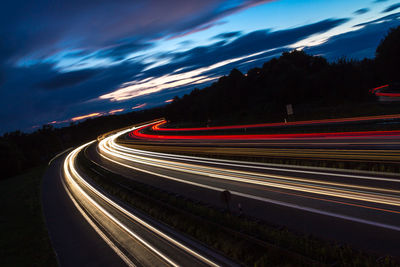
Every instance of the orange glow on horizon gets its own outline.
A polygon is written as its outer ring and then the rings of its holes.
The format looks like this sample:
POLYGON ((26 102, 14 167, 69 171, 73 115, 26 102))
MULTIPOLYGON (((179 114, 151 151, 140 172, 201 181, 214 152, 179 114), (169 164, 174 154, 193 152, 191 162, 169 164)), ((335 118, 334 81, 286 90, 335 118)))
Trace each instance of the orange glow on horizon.
POLYGON ((141 108, 147 105, 145 102, 144 104, 140 104, 136 106, 132 107, 132 110, 141 108))
POLYGON ((173 102, 173 99, 168 99, 170 100, 166 100, 165 103, 168 103, 173 102))
POLYGON ((95 117, 103 115, 102 113, 96 112, 97 113, 92 113, 87 115, 79 116, 71 118, 71 121, 76 121, 88 118, 95 117))
POLYGON ((113 114, 124 111, 126 109, 121 108, 123 109, 118 109, 112 110, 107 113, 112 114, 113 114))

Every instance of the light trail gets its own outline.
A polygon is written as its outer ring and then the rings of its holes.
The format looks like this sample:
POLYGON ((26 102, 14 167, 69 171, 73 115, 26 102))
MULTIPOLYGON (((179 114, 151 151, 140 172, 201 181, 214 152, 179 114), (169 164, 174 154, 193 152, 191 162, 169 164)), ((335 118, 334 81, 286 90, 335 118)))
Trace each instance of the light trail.
POLYGON ((370 93, 373 93, 377 91, 378 90, 389 87, 389 84, 385 84, 387 85, 384 85, 374 88, 370 90, 370 93))
MULTIPOLYGON (((396 177, 379 177, 350 173, 337 173, 328 171, 304 169, 293 167, 271 167, 266 164, 220 159, 214 159, 148 151, 129 147, 117 142, 117 138, 128 134, 137 138, 161 141, 177 138, 185 140, 227 140, 266 140, 270 138, 278 140, 336 139, 347 138, 362 139, 371 137, 375 140, 400 137, 400 131, 380 131, 362 132, 261 135, 263 139, 256 135, 228 135, 216 136, 198 135, 187 136, 169 135, 152 135, 141 132, 146 128, 161 124, 164 120, 158 120, 136 127, 107 133, 98 138, 97 152, 105 160, 118 168, 122 167, 179 183, 219 192, 229 190, 235 196, 290 208, 400 232, 400 227, 395 223, 400 215, 400 179, 396 177), (388 220, 384 215, 391 216, 395 221, 388 220), (282 172, 275 174, 270 172, 282 172)), ((213 266, 218 265, 164 232, 128 211, 86 180, 77 170, 75 161, 78 153, 93 142, 91 142, 72 151, 64 161, 65 183, 75 205, 91 205, 114 225, 163 261, 172 266, 178 266, 180 262, 165 250, 160 250, 160 245, 147 241, 146 235, 132 230, 132 223, 139 225, 151 233, 180 251, 203 263, 213 266)), ((395 158, 399 156, 397 150, 358 150, 357 155, 370 154, 365 157, 378 157, 395 158)), ((135 255, 128 250, 128 254, 122 253, 112 241, 102 237, 129 265, 129 255, 135 255)), ((328 150, 320 152, 299 149, 299 153, 306 153, 313 155, 330 154, 328 150)), ((343 150, 336 153, 344 157, 354 157, 354 150, 343 150)), ((288 154, 291 149, 275 149, 273 153, 288 154)), ((129 141, 128 145, 135 146, 135 142, 129 141)))
MULTIPOLYGON (((267 198, 248 194, 232 190, 230 190, 231 194, 251 199, 253 199, 282 206, 293 208, 314 213, 338 218, 342 219, 361 223, 398 231, 400 231, 400 227, 383 223, 378 222, 355 217, 327 211, 312 208, 277 200, 267 198)), ((116 154, 110 154, 106 152, 105 154, 99 154, 104 158, 109 161, 121 166, 138 171, 149 174, 164 178, 170 180, 203 188, 221 192, 226 189, 219 187, 191 181, 167 175, 157 172, 151 171, 141 168, 135 167, 131 165, 113 159, 109 156, 116 156, 116 154)), ((329 201, 333 203, 356 206, 364 208, 371 208, 369 207, 356 204, 348 203, 332 200, 327 199, 323 199, 323 201, 329 201)), ((109 142, 111 138, 117 138, 114 136, 107 140, 103 140, 101 145, 100 143, 98 147, 101 151, 105 150, 104 144, 109 142)), ((372 207, 373 209, 383 211, 398 213, 397 211, 387 210, 372 207)))
MULTIPOLYGON (((347 174, 324 172, 319 171, 299 170, 294 168, 282 167, 267 167, 264 163, 252 162, 240 161, 224 159, 211 158, 206 158, 190 156, 174 154, 169 154, 135 149, 119 145, 115 141, 115 139, 111 139, 110 142, 111 147, 117 150, 129 153, 139 154, 140 155, 160 158, 165 159, 176 159, 194 162, 217 165, 232 167, 237 167, 249 169, 257 169, 275 171, 286 171, 290 170, 290 172, 305 174, 320 175, 349 178, 356 179, 360 179, 378 181, 385 181, 389 182, 400 183, 400 178, 391 178, 375 177, 364 175, 347 174)), ((309 168, 304 166, 297 166, 297 168, 309 168)))
POLYGON ((69 197, 77 209, 84 218, 96 232, 107 244, 107 245, 113 249, 116 253, 128 266, 132 267, 136 266, 115 244, 111 241, 93 221, 86 213, 81 207, 75 198, 71 193, 67 187, 64 181, 62 181, 62 184, 69 197))
POLYGON ((296 178, 296 177, 274 175, 243 171, 202 166, 197 165, 150 158, 127 153, 116 150, 115 141, 115 137, 109 137, 100 142, 99 147, 100 151, 112 156, 130 161, 166 169, 199 175, 203 175, 214 178, 227 180, 235 182, 239 182, 285 189, 330 196, 390 205, 400 206, 400 199, 397 195, 393 196, 392 194, 400 194, 400 191, 344 184, 296 178), (105 144, 109 141, 109 148, 105 144), (373 192, 377 191, 381 193, 373 192))
POLYGON ((371 88, 370 93, 376 94, 374 95, 379 96, 383 96, 387 97, 396 98, 400 97, 400 93, 386 92, 381 92, 381 89, 387 88, 389 87, 388 83, 387 85, 380 86, 372 89, 371 88))
POLYGON ((389 115, 363 116, 358 117, 344 118, 330 119, 312 120, 289 122, 264 123, 258 124, 237 125, 221 126, 202 127, 182 128, 174 128, 160 127, 168 122, 164 120, 152 126, 152 130, 161 132, 166 131, 182 132, 185 131, 199 131, 222 130, 254 128, 278 127, 283 126, 302 126, 320 124, 342 123, 351 122, 365 122, 379 120, 387 120, 400 119, 400 114, 393 114, 389 115))
MULTIPOLYGON (((189 248, 175 239, 164 233, 148 223, 128 211, 106 196, 87 182, 78 172, 75 166, 75 161, 78 153, 84 148, 95 141, 92 141, 75 149, 69 154, 64 162, 64 173, 68 187, 73 189, 69 193, 73 196, 73 191, 79 192, 74 197, 75 202, 79 198, 83 198, 87 200, 107 217, 136 240, 137 240, 147 248, 169 264, 173 266, 179 266, 178 264, 145 240, 137 234, 130 230, 129 227, 124 224, 93 199, 80 185, 81 184, 93 194, 94 194, 126 216, 155 234, 171 243, 182 250, 210 266, 218 266, 217 264, 198 253, 189 248)), ((123 133, 127 131, 126 129, 123 133)))
MULTIPOLYGON (((400 138, 400 130, 384 131, 368 131, 346 132, 309 133, 301 133, 279 134, 248 134, 238 135, 240 134, 224 135, 171 135, 149 134, 141 132, 149 126, 148 124, 132 131, 128 134, 132 138, 151 140, 285 140, 308 139, 341 139, 378 138, 393 137, 400 138)), ((153 126, 161 122, 157 122, 150 125, 153 126)))
POLYGON ((215 143, 214 145, 210 143, 199 146, 192 142, 188 143, 170 143, 167 145, 163 144, 159 146, 155 146, 149 143, 141 144, 137 142, 129 141, 127 142, 123 141, 124 145, 134 147, 141 150, 147 150, 172 154, 175 153, 197 155, 207 155, 211 154, 216 156, 220 155, 237 157, 244 156, 286 158, 312 158, 330 160, 337 160, 337 159, 349 161, 379 162, 386 161, 384 162, 396 163, 400 161, 400 151, 392 149, 354 149, 322 148, 279 148, 263 147, 263 144, 258 145, 254 143, 242 144, 239 146, 232 146, 232 144, 236 145, 236 143, 227 143, 222 144, 221 142, 215 143), (222 146, 225 144, 228 146, 222 146))
POLYGON ((390 93, 380 92, 376 92, 375 95, 378 96, 384 96, 393 97, 397 98, 395 97, 400 97, 400 93, 390 93))

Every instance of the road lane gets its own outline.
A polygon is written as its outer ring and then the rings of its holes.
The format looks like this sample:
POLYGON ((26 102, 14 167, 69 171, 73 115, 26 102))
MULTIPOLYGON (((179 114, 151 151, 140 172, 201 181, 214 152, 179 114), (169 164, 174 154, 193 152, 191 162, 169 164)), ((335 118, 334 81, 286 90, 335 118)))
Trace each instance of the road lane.
MULTIPOLYGON (((107 158, 96 157, 96 151, 92 149, 91 157, 99 163, 116 172, 132 178, 177 192, 204 201, 205 197, 195 193, 196 190, 203 191, 230 189, 234 192, 235 197, 250 207, 246 213, 285 225, 295 226, 294 229, 309 228, 304 224, 314 225, 310 232, 356 244, 362 247, 379 251, 389 251, 398 253, 400 249, 394 240, 399 237, 399 230, 400 222, 398 204, 398 191, 386 193, 379 190, 386 188, 371 188, 364 192, 346 191, 351 193, 345 197, 341 195, 329 196, 308 192, 300 194, 292 188, 281 188, 277 190, 270 185, 251 183, 247 180, 237 181, 220 179, 221 174, 204 173, 204 164, 202 168, 203 174, 178 170, 176 165, 168 167, 160 165, 160 160, 157 164, 148 164, 143 160, 143 153, 135 156, 133 161, 109 154, 107 158), (279 213, 276 208, 297 215, 291 218, 292 222, 287 222, 280 216, 270 216, 262 213, 261 210, 272 209, 279 213), (327 224, 330 228, 321 228, 318 222, 326 221, 328 216, 328 221, 334 222, 338 225, 327 224), (351 196, 368 193, 367 198, 357 199, 351 196), (296 225, 292 220, 297 217, 303 222, 302 226, 296 225), (375 242, 365 243, 366 236, 375 242), (390 203, 386 201, 379 201, 383 199, 391 199, 390 203), (166 177, 174 178, 166 181, 166 177), (375 199, 367 199, 374 195, 375 199), (138 161, 138 156, 142 157, 138 161)), ((214 196, 206 200, 218 205, 218 192, 207 193, 214 196)), ((331 179, 336 175, 326 175, 328 179, 321 173, 315 173, 314 176, 322 176, 324 181, 331 179)), ((384 181, 396 184, 398 180, 388 177, 393 181, 384 181)), ((378 183, 383 181, 369 179, 369 182, 378 183)), ((309 180, 310 173, 303 173, 309 180)), ((342 174, 341 179, 350 178, 342 174)), ((352 180, 360 180, 361 178, 352 177, 352 180)), ((147 161, 152 157, 146 154, 147 161)), ((391 190, 390 184, 386 189, 391 190)), ((182 166, 182 160, 178 160, 182 166)), ((296 173, 297 178, 300 173, 296 173)))
MULTIPOLYGON (((232 192, 231 209, 237 212, 239 203, 243 213, 277 225, 283 225, 293 230, 335 241, 344 242, 369 251, 400 256, 400 180, 398 175, 362 174, 350 173, 346 171, 299 167, 289 167, 258 163, 196 157, 149 151, 142 146, 135 147, 135 143, 117 137, 122 134, 115 132, 100 137, 100 144, 94 143, 88 147, 87 151, 90 159, 111 171, 132 179, 221 208, 226 205, 220 201, 220 194, 224 189, 232 192)), ((43 186, 43 198, 46 221, 60 262, 63 266, 100 264, 116 266, 123 265, 141 265, 164 266, 184 265, 197 266, 222 263, 229 266, 233 263, 191 240, 156 222, 147 216, 125 205, 96 186, 76 165, 75 158, 79 149, 87 149, 83 146, 64 159, 56 159, 51 164, 43 186), (60 174, 61 160, 64 160, 64 180, 60 174), (94 257, 95 251, 104 252, 101 257, 94 257), (87 253, 82 251, 85 246, 93 247, 87 253), (75 239, 70 236, 85 231, 75 239), (79 241, 87 245, 75 245, 79 241), (52 198, 61 200, 53 202, 52 198)), ((268 146, 268 141, 224 141, 223 145, 208 141, 208 145, 257 148, 261 144, 268 146)), ((192 144, 201 148, 205 144, 191 140, 192 144)), ((156 142, 150 145, 156 146, 165 144, 156 142)), ((397 157, 397 151, 393 149, 393 156, 397 157)), ((174 146, 180 143, 168 142, 174 146)), ((397 137, 390 141, 398 142, 397 137)), ((376 142, 375 138, 367 142, 376 142)), ((124 133, 130 132, 129 127, 124 133)))
POLYGON ((186 132, 201 131, 224 130, 240 129, 259 128, 284 127, 297 126, 324 125, 338 125, 360 123, 382 122, 389 121, 389 122, 398 121, 400 118, 400 114, 392 114, 388 115, 365 116, 359 117, 341 118, 329 119, 311 120, 305 121, 283 122, 268 123, 241 125, 218 126, 204 127, 182 128, 168 128, 166 119, 152 126, 152 131, 167 132, 186 132))
POLYGON ((42 200, 44 216, 52 245, 57 255, 58 263, 62 266, 126 266, 119 256, 111 249, 81 215, 70 199, 62 184, 62 175, 61 173, 62 165, 66 155, 64 155, 52 161, 47 170, 44 176, 42 186, 42 200))
MULTIPOLYGON (((171 235, 163 230, 160 230, 155 224, 144 218, 140 218, 134 209, 130 209, 118 202, 113 196, 108 195, 91 182, 89 177, 84 177, 76 163, 76 158, 79 152, 86 147, 87 144, 76 149, 69 154, 64 163, 65 184, 73 199, 81 206, 85 213, 94 218, 97 222, 111 237, 115 246, 119 248, 118 254, 122 254, 123 258, 131 260, 145 266, 162 266, 166 265, 173 266, 217 266, 218 262, 227 265, 234 266, 234 263, 213 252, 208 252, 205 247, 201 252, 196 251, 201 246, 193 246, 193 242, 186 242, 182 239, 177 239, 178 234, 171 235)), ((168 232, 172 232, 171 228, 168 232)))

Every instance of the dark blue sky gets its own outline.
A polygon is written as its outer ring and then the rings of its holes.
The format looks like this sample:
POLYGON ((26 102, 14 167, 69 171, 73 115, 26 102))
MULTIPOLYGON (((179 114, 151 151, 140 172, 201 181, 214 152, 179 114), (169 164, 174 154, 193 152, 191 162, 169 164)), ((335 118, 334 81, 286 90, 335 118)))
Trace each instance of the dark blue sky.
POLYGON ((2 1, 0 12, 0 133, 16 130, 31 131, 46 123, 61 125, 89 117, 136 110, 162 104, 176 95, 180 95, 196 87, 203 87, 236 67, 243 71, 255 67, 287 50, 302 49, 311 54, 326 56, 331 61, 344 56, 357 59, 374 56, 375 49, 389 28, 400 25, 400 3, 394 0, 339 0, 335 1, 317 0, 278 0, 274 1, 250 0, 175 0, 117 1, 93 0, 45 1, 2 1))

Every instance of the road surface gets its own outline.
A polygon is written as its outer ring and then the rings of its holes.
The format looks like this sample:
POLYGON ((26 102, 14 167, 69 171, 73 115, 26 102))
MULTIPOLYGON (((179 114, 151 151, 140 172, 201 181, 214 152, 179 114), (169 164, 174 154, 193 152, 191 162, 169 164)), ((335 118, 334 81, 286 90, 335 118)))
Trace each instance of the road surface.
MULTIPOLYGON (((399 255, 400 245, 397 241, 400 237, 400 179, 398 175, 366 173, 360 174, 346 171, 278 166, 266 164, 194 157, 135 149, 135 144, 118 143, 115 135, 102 140, 98 146, 94 145, 88 150, 91 159, 111 170, 124 176, 215 205, 222 205, 219 199, 219 192, 228 189, 233 195, 232 205, 234 209, 240 202, 245 213, 279 225, 284 225, 295 230, 346 243, 368 250, 399 255)), ((398 141, 398 136, 390 137, 398 141)))
POLYGON ((124 265, 133 266, 202 266, 235 265, 235 263, 225 258, 206 247, 164 225, 153 220, 146 215, 125 205, 96 186, 89 177, 85 177, 76 164, 76 156, 82 149, 86 147, 89 143, 74 150, 65 157, 53 161, 46 174, 43 189, 43 195, 44 211, 52 242, 61 266, 76 266, 93 265, 116 266, 124 265))
POLYGON ((52 242, 61 266, 92 265, 118 266, 122 265, 135 266, 190 266, 231 265, 235 263, 193 240, 123 203, 105 192, 82 172, 76 159, 79 152, 85 150, 90 160, 113 172, 138 181, 218 207, 225 207, 220 198, 221 191, 228 190, 232 193, 231 210, 238 212, 241 205, 241 212, 279 226, 285 226, 294 231, 301 232, 336 242, 347 243, 355 247, 381 254, 400 255, 400 177, 396 174, 372 173, 248 162, 183 155, 184 154, 270 156, 347 160, 383 162, 397 164, 400 158, 400 133, 396 131, 383 131, 297 136, 272 137, 268 135, 256 138, 249 135, 216 137, 208 135, 194 136, 186 132, 163 135, 169 130, 157 132, 161 121, 155 122, 105 134, 97 140, 81 146, 51 162, 43 183, 43 199, 44 211, 52 242))

